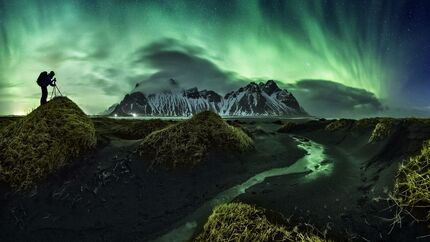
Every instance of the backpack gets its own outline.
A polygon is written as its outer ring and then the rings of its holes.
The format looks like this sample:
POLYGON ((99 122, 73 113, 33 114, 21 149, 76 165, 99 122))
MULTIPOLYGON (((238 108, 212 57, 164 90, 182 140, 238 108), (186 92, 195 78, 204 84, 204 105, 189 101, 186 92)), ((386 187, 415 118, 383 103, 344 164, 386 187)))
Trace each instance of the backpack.
POLYGON ((37 79, 37 81, 36 81, 39 86, 43 86, 45 81, 47 77, 47 73, 45 70, 43 73, 42 71, 37 79))

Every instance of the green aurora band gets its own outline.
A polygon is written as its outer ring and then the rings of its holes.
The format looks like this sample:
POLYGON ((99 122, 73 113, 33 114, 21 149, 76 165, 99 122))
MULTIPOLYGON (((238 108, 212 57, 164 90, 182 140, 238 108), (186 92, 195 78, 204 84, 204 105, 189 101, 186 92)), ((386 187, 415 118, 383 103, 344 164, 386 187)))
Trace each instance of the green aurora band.
POLYGON ((258 1, 161 1, 150 3, 131 1, 25 1, 21 0, 13 1, 0 0, 0 109, 3 114, 28 112, 38 104, 39 88, 33 83, 41 70, 55 70, 60 81, 60 88, 91 113, 101 111, 109 104, 118 101, 138 80, 132 78, 148 75, 158 70, 130 64, 130 57, 137 50, 159 39, 171 38, 201 49, 198 55, 211 61, 223 70, 235 73, 238 78, 257 79, 274 79, 287 83, 293 83, 301 79, 325 79, 372 92, 379 98, 387 98, 401 87, 401 65, 395 62, 406 57, 402 50, 392 51, 399 46, 389 38, 397 34, 395 14, 403 5, 403 1, 366 1, 365 8, 356 1, 338 1, 327 9, 326 1, 266 1, 265 5, 258 1), (99 86, 103 83, 118 91, 114 96, 99 86), (350 2, 357 2, 356 6, 350 2))

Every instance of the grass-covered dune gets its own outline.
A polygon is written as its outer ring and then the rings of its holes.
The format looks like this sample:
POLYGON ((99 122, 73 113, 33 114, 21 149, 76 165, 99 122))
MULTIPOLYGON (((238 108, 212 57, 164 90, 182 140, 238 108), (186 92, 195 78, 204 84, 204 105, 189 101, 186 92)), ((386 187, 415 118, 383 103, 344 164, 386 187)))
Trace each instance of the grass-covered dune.
POLYGON ((328 241, 308 228, 308 231, 304 231, 296 226, 297 227, 289 227, 279 224, 268 216, 266 211, 247 204, 239 203, 230 203, 221 205, 215 208, 204 226, 203 231, 194 238, 194 241, 198 242, 215 241, 239 241, 237 242, 257 241, 261 242, 268 241, 294 241, 311 242, 328 241))
POLYGON ((406 210, 418 220, 422 220, 430 222, 430 139, 424 142, 420 152, 406 160, 401 164, 396 178, 394 189, 393 198, 397 204, 401 208, 406 210))
POLYGON ((355 121, 350 119, 338 119, 340 120, 335 120, 331 122, 330 122, 325 126, 325 130, 333 132, 335 131, 342 130, 346 130, 350 128, 354 125, 355 121))
POLYGON ((57 97, 50 101, 46 104, 37 108, 26 116, 11 124, 0 131, 0 182, 4 182, 17 190, 28 189, 38 181, 68 164, 73 158, 94 147, 96 143, 96 137, 94 125, 84 112, 74 103, 69 99, 65 97, 57 97))
POLYGON ((154 132, 150 134, 144 139, 139 148, 140 155, 149 158, 151 167, 162 167, 167 169, 182 168, 190 168, 201 162, 210 150, 216 149, 224 151, 237 152, 243 152, 253 147, 253 141, 242 129, 229 125, 218 115, 210 111, 206 111, 195 115, 191 119, 177 123, 160 130, 154 132))

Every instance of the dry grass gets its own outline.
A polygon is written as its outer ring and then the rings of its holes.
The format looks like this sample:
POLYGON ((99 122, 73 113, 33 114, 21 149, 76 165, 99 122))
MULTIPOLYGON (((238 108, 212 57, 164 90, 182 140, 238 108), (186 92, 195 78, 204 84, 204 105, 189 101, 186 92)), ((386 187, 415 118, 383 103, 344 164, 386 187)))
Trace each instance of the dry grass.
POLYGON ((369 139, 369 143, 376 142, 383 140, 390 136, 390 135, 394 133, 396 125, 394 121, 389 119, 382 119, 384 120, 379 120, 379 121, 375 126, 369 139))
POLYGON ((57 97, 46 104, 36 109, 26 116, 0 131, 0 181, 7 183, 16 190, 28 189, 35 183, 69 163, 70 159, 95 146, 96 142, 95 130, 92 122, 78 106, 65 97, 57 97))
POLYGON ((221 205, 215 208, 203 228, 203 231, 193 240, 198 242, 215 241, 230 241, 241 242, 256 241, 260 242, 267 241, 295 241, 310 242, 329 241, 321 237, 311 231, 306 232, 300 231, 298 227, 288 228, 270 221, 270 220, 266 215, 266 211, 262 209, 258 209, 253 206, 241 203, 230 203, 221 205))
POLYGON ((363 119, 360 119, 355 122, 354 128, 363 129, 374 129, 375 126, 379 123, 379 119, 377 118, 367 118, 363 119))
POLYGON ((7 126, 16 121, 20 119, 22 117, 0 117, 0 130, 7 127, 7 126))
POLYGON ((401 164, 396 179, 394 189, 393 198, 398 206, 403 210, 406 210, 418 220, 424 220, 428 222, 430 221, 430 139, 424 142, 420 153, 411 157, 401 164))
POLYGON ((183 121, 152 133, 145 138, 139 148, 140 155, 147 157, 151 160, 150 167, 163 167, 169 169, 182 167, 187 168, 192 167, 201 162, 210 149, 218 149, 226 151, 243 152, 253 147, 253 141, 244 131, 239 128, 229 125, 216 114, 212 112, 206 111, 193 116, 190 120, 183 121))
POLYGON ((335 131, 344 130, 348 129, 355 121, 354 120, 346 119, 338 119, 340 120, 335 120, 331 122, 327 125, 325 126, 325 130, 333 132, 335 131))
POLYGON ((287 133, 291 132, 297 125, 298 124, 291 122, 287 121, 285 122, 284 122, 282 127, 279 130, 278 128, 278 132, 287 133))

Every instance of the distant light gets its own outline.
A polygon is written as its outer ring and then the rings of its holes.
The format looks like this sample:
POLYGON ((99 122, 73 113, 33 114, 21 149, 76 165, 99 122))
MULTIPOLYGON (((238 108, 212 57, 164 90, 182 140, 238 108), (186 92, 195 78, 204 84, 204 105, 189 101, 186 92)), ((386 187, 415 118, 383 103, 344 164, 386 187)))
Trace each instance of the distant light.
POLYGON ((115 114, 114 113, 114 117, 117 117, 119 115, 115 114))
POLYGON ((13 115, 18 116, 24 116, 26 113, 23 111, 17 111, 16 113, 15 111, 13 115))
POLYGON ((132 113, 133 118, 134 117, 137 117, 137 114, 136 113, 132 113))

